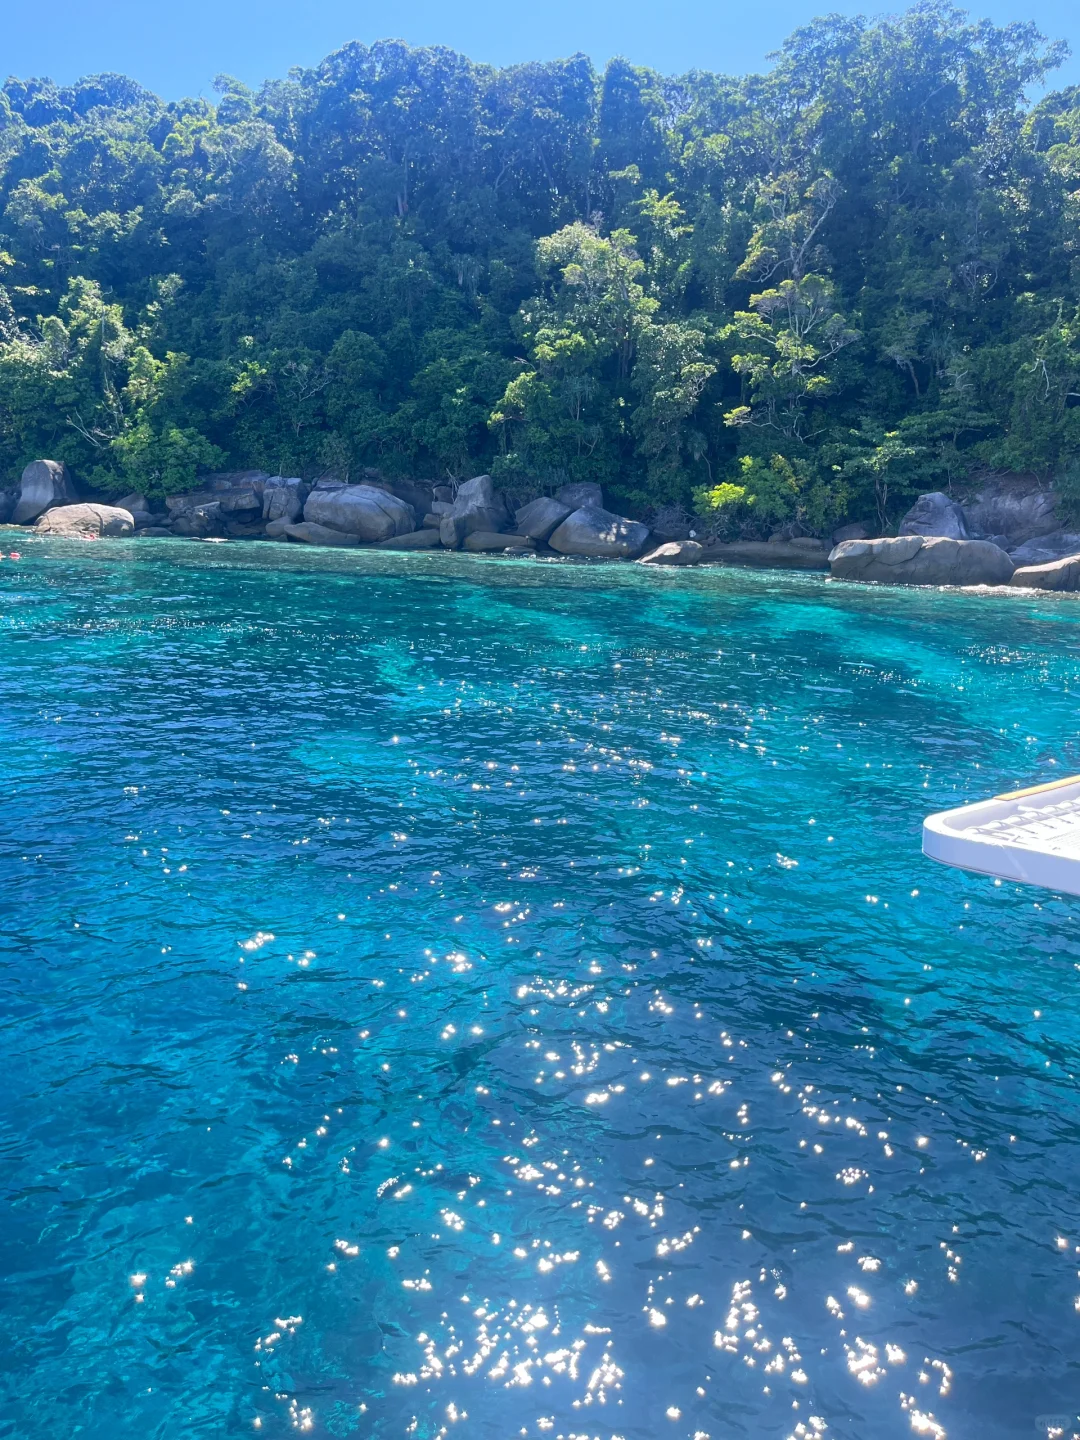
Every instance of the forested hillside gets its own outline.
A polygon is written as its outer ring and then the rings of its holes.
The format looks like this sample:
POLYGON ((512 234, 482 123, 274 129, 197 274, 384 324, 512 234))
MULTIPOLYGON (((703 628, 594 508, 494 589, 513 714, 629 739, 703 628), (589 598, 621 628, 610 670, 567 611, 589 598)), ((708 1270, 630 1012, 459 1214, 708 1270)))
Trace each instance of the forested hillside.
POLYGON ((735 525, 768 526, 797 514, 811 524, 899 509, 915 491, 945 487, 986 466, 1069 479, 1080 453, 1080 88, 1026 101, 1062 53, 1026 23, 999 28, 933 3, 881 23, 830 17, 793 34, 766 75, 665 77, 616 59, 599 75, 585 57, 495 70, 445 50, 354 44, 255 93, 222 76, 217 99, 166 103, 119 75, 93 76, 69 87, 11 78, 0 93, 0 484, 36 455, 66 460, 82 481, 106 493, 177 491, 204 468, 257 467, 284 474, 361 473, 459 479, 485 470, 520 487, 595 479, 631 511, 675 502, 720 510, 735 525))

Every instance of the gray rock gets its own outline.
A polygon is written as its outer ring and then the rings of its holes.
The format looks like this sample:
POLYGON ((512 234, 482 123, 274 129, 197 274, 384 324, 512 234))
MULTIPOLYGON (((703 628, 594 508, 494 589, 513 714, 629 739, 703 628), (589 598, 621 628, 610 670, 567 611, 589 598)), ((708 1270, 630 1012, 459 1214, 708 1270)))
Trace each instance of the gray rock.
POLYGON ((1016 547, 1010 547, 1010 553, 1015 565, 1022 567, 1045 564, 1080 552, 1080 534, 1061 530, 1035 537, 1016 547))
POLYGON ((165 502, 167 511, 170 517, 174 518, 189 511, 208 505, 216 503, 213 493, 209 490, 201 491, 189 492, 167 496, 165 502))
POLYGON ((380 478, 371 482, 407 503, 416 515, 422 515, 433 508, 433 486, 428 482, 405 479, 384 480, 380 478))
POLYGON ((833 546, 848 540, 860 540, 872 538, 873 532, 870 526, 862 522, 853 522, 840 527, 834 531, 831 537, 833 546))
POLYGON ((137 538, 161 538, 173 536, 173 531, 168 527, 150 525, 135 531, 137 538))
POLYGON ((452 503, 454 497, 451 485, 435 485, 433 488, 433 501, 440 501, 452 503))
POLYGON ((0 525, 11 522, 17 500, 17 494, 13 491, 5 490, 0 492, 0 525))
POLYGON ((630 520, 596 506, 586 505, 574 511, 558 526, 549 539, 549 546, 563 554, 615 558, 636 558, 644 548, 649 536, 649 528, 642 523, 630 520))
POLYGON ((440 517, 451 512, 453 508, 453 504, 452 500, 433 500, 430 509, 430 513, 438 517, 440 517))
POLYGON ((564 485, 556 491, 556 499, 566 504, 571 512, 584 507, 603 509, 603 497, 601 485, 591 482, 577 482, 564 485))
POLYGON ((439 533, 437 529, 427 527, 379 542, 373 548, 389 550, 412 551, 435 548, 439 547, 440 543, 439 533))
POLYGON ((288 539, 318 546, 326 546, 344 548, 358 547, 359 541, 355 534, 348 534, 340 530, 331 528, 316 522, 306 520, 298 523, 290 523, 285 526, 283 532, 288 539))
MULTIPOLYGON (((231 538, 264 538, 266 533, 265 524, 261 519, 236 518, 235 516, 226 516, 225 525, 226 535, 231 538)), ((246 517, 250 512, 241 512, 241 517, 246 517)))
POLYGON ((464 537, 463 548, 467 551, 479 553, 486 552, 499 552, 511 547, 518 549, 535 549, 535 541, 521 534, 509 534, 498 532, 475 531, 464 537))
POLYGON ((439 532, 441 545, 446 548, 455 550, 460 549, 466 533, 464 519, 445 514, 440 520, 439 532))
POLYGON ((466 536, 475 532, 500 532, 506 530, 510 519, 504 497, 495 488, 490 475, 480 475, 460 485, 450 510, 442 515, 440 527, 441 542, 446 548, 459 549, 466 536))
POLYGON ((301 519, 304 503, 308 494, 308 488, 299 478, 274 476, 265 481, 262 493, 262 517, 265 522, 280 520, 293 522, 301 519))
POLYGON ((829 564, 824 550, 809 550, 790 542, 737 541, 724 543, 714 542, 705 547, 703 560, 707 562, 758 568, 778 568, 804 570, 826 570, 829 564))
POLYGON ((1061 531, 1061 522, 1057 512, 1057 496, 1033 477, 1001 476, 988 479, 973 500, 963 507, 969 535, 974 538, 989 539, 994 536, 1005 536, 1006 547, 1011 551, 1032 541, 1061 531))
POLYGON ((134 534, 134 526, 130 512, 118 507, 93 503, 81 503, 72 505, 53 507, 42 515, 34 528, 40 533, 81 537, 122 536, 134 534))
POLYGON ((964 512, 960 505, 940 491, 921 495, 904 517, 899 528, 899 536, 910 536, 945 537, 964 541, 969 538, 964 512))
POLYGON ((316 488, 308 497, 303 508, 304 520, 368 542, 376 542, 412 532, 416 528, 413 510, 405 501, 376 486, 362 484, 333 490, 316 488))
POLYGON ((1045 564, 1016 568, 1010 582, 1012 586, 1052 591, 1074 591, 1080 588, 1080 554, 1074 554, 1045 564))
POLYGON ((223 514, 245 520, 251 517, 261 518, 263 507, 263 492, 248 487, 221 492, 217 498, 223 514))
POLYGON ((836 578, 904 584, 942 585, 1003 585, 1009 583, 1015 566, 1007 553, 989 542, 913 535, 867 541, 855 540, 841 543, 829 555, 830 570, 836 578))
POLYGON ((574 507, 569 506, 563 502, 549 497, 538 497, 517 510, 514 523, 516 532, 539 542, 546 541, 553 532, 572 512, 574 507))
POLYGON ((436 513, 430 512, 424 515, 422 522, 422 528, 438 531, 441 525, 442 516, 436 513))
POLYGON ((687 539, 665 543, 639 559, 636 563, 649 565, 672 566, 687 566, 699 564, 705 548, 696 541, 687 539))
POLYGON ((22 472, 19 497, 14 508, 12 519, 15 524, 29 524, 52 507, 71 504, 78 499, 64 464, 50 460, 40 460, 29 463, 22 472))
POLYGON ((289 527, 297 522, 289 518, 281 517, 265 522, 265 535, 271 539, 287 539, 288 537, 286 533, 289 527))
POLYGON ((138 512, 149 512, 151 506, 144 494, 137 492, 133 492, 109 502, 112 504, 128 511, 134 515, 138 512))
POLYGON ((154 524, 154 518, 149 510, 133 508, 115 501, 116 507, 128 510, 131 515, 136 530, 143 529, 154 524))
POLYGON ((221 538, 225 532, 224 518, 219 503, 215 501, 208 501, 185 508, 173 508, 172 496, 168 502, 171 515, 170 530, 175 534, 192 538, 221 538))

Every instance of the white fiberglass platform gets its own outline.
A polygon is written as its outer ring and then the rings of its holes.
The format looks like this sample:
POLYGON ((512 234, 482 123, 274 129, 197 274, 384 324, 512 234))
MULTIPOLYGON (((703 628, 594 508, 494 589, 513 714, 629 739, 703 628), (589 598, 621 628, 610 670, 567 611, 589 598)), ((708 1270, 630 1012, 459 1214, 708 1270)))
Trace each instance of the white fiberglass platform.
POLYGON ((943 863, 1000 878, 1027 883, 1080 896, 1080 776, 1072 776, 1051 783, 1003 794, 988 800, 927 816, 923 825, 923 853, 943 863))

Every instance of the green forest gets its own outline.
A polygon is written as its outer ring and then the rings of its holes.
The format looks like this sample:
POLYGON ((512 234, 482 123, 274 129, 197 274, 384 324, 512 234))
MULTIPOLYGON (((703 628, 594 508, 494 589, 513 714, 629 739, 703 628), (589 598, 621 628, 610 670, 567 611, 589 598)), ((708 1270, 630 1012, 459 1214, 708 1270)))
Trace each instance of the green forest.
POLYGON ((215 99, 166 102, 119 74, 95 75, 66 88, 44 79, 9 79, 0 92, 0 485, 39 455, 65 461, 83 484, 103 495, 176 493, 210 469, 459 480, 483 471, 521 491, 594 480, 629 514, 680 506, 746 532, 797 519, 817 529, 853 516, 894 517, 918 491, 952 488, 985 469, 1038 473, 1065 487, 1080 485, 1080 90, 1050 91, 1046 81, 1066 50, 1025 22, 1000 27, 933 2, 880 21, 829 16, 793 33, 765 74, 736 77, 699 71, 671 78, 616 58, 600 74, 585 56, 496 70, 442 48, 352 44, 255 92, 223 75, 215 99))

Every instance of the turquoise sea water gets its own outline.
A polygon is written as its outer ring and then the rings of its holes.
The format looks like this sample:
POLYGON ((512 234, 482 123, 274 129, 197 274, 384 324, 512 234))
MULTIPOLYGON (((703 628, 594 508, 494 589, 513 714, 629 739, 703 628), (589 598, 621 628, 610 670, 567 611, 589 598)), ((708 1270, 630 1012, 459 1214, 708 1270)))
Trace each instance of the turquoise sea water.
POLYGON ((885 1440, 1036 1435, 1080 1413, 1080 1060, 1078 903, 934 867, 918 853, 924 812, 1080 767, 1080 606, 1078 602, 846 587, 819 578, 724 570, 664 574, 620 567, 172 542, 43 542, 2 531, 0 570, 0 1016, 3 1022, 0 1435, 24 1437, 411 1436, 885 1440))

